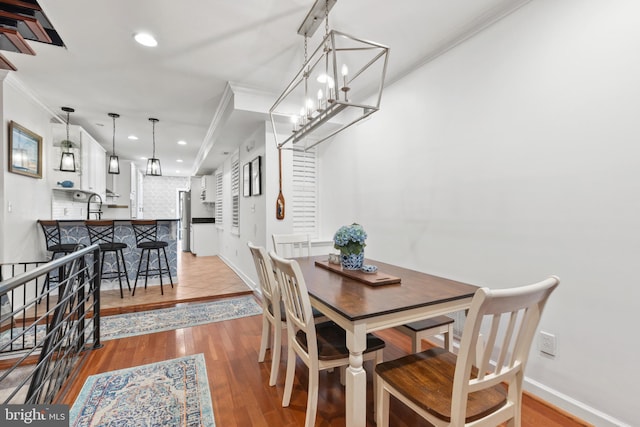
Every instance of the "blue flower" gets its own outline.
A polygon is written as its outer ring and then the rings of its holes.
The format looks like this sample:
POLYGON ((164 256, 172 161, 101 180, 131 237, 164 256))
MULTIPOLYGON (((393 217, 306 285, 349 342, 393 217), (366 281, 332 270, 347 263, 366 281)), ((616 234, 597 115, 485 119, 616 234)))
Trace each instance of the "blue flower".
POLYGON ((335 234, 333 239, 335 248, 339 250, 344 254, 358 254, 363 251, 364 247, 366 246, 365 242, 367 235, 363 227, 357 223, 353 223, 352 225, 340 227, 335 234))

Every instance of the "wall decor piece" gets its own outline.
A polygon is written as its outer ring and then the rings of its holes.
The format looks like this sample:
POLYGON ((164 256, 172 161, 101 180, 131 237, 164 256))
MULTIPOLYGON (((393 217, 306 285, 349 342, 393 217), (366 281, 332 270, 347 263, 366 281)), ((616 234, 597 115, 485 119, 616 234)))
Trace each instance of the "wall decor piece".
POLYGON ((42 178, 42 137, 34 133, 13 121, 9 123, 9 146, 8 144, 9 171, 14 173, 36 178, 42 178))
POLYGON ((247 162, 243 167, 243 197, 247 197, 251 196, 251 185, 252 181, 251 168, 251 163, 247 162))
POLYGON ((252 178, 251 183, 251 194, 255 196, 261 194, 261 156, 257 156, 254 160, 251 161, 251 174, 252 178))

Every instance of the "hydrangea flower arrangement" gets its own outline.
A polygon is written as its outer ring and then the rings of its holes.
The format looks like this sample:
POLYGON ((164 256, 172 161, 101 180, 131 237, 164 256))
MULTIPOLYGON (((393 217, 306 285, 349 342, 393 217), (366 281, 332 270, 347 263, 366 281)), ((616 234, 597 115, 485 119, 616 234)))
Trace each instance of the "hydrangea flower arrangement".
POLYGON ((367 234, 362 226, 354 222, 352 225, 340 227, 333 237, 334 244, 334 248, 340 250, 342 254, 348 255, 351 254, 357 254, 361 253, 366 245, 365 242, 367 234))

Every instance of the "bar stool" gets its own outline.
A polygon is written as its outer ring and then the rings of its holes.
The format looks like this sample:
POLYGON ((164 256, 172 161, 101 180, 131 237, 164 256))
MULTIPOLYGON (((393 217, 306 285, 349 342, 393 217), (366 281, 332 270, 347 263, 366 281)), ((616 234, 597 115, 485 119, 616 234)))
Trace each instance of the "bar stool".
POLYGON ((131 224, 133 228, 136 239, 136 244, 137 248, 142 249, 132 295, 134 297, 138 279, 141 275, 145 277, 145 290, 147 287, 148 276, 159 276, 160 280, 161 294, 164 295, 162 277, 164 273, 168 274, 171 286, 173 289, 173 283, 169 264, 165 249, 168 245, 168 242, 162 241, 157 239, 157 220, 132 220, 131 224), (155 250, 157 262, 157 268, 151 268, 150 253, 155 250), (165 268, 162 267, 162 259, 160 255, 161 250, 164 256, 165 268), (146 251, 146 261, 144 270, 142 267, 146 251))
MULTIPOLYGON (((39 220, 38 222, 42 228, 45 238, 46 250, 52 253, 49 261, 53 261, 57 255, 66 255, 75 251, 78 245, 77 243, 62 243, 62 240, 59 222, 56 220, 39 220)), ((60 282, 59 277, 62 271, 58 271, 58 276, 50 276, 49 273, 42 287, 41 294, 43 294, 46 287, 53 282, 57 283, 60 282)))
POLYGON ((122 276, 126 279, 127 286, 131 292, 131 289, 123 253, 123 249, 127 248, 127 244, 114 241, 115 231, 114 220, 86 220, 85 223, 91 244, 98 244, 102 252, 101 259, 102 272, 101 273, 101 279, 113 279, 118 278, 121 298, 123 298, 122 276), (104 265, 105 253, 111 252, 115 255, 117 271, 105 271, 104 265))

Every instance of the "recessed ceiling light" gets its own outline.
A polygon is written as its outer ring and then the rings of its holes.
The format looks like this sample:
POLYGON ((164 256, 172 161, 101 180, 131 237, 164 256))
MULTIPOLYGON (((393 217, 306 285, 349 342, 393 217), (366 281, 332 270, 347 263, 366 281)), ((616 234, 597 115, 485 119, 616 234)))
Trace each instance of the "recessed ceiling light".
POLYGON ((179 145, 187 145, 187 142, 183 140, 181 140, 177 142, 179 145))
POLYGON ((144 46, 150 47, 154 47, 158 44, 156 40, 151 34, 147 33, 137 33, 135 34, 134 35, 134 39, 140 44, 144 46))
POLYGON ((176 160, 178 163, 182 163, 184 161, 182 159, 178 159, 176 160))
POLYGON ((140 157, 141 160, 147 160, 147 157, 140 157))
POLYGON ((133 135, 129 135, 128 138, 130 140, 138 140, 139 138, 137 136, 133 135))

